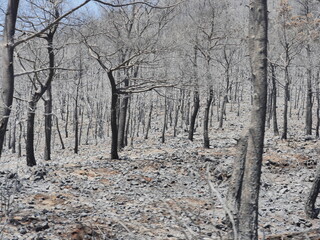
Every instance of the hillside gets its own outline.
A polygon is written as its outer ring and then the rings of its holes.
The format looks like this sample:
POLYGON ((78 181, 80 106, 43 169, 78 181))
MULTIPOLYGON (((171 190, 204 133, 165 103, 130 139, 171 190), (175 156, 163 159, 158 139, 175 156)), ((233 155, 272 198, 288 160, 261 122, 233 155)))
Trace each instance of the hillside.
MULTIPOLYGON (((212 148, 206 150, 201 147, 201 136, 197 134, 194 143, 187 140, 187 135, 176 138, 168 138, 166 144, 160 144, 156 138, 149 140, 136 139, 134 148, 127 147, 121 154, 121 160, 108 160, 108 144, 93 146, 81 146, 80 155, 74 155, 71 149, 55 151, 52 161, 42 161, 35 167, 26 169, 24 160, 8 153, 1 161, 2 167, 0 173, 2 183, 1 188, 2 206, 8 208, 9 218, 2 217, 2 240, 20 239, 143 239, 227 239, 223 203, 219 202, 215 193, 211 193, 208 183, 208 177, 224 200, 234 158, 237 154, 236 143, 240 127, 229 123, 228 130, 212 129, 212 148), (10 202, 7 206, 4 197, 10 197, 10 202), (210 174, 206 173, 209 168, 210 174)), ((318 140, 311 138, 292 137, 287 141, 283 141, 268 134, 266 139, 261 190, 259 232, 262 239, 307 239, 303 232, 312 230, 308 235, 312 239, 318 239, 319 221, 306 219, 303 209, 306 196, 312 183, 315 166, 320 150, 318 140), (282 238, 282 235, 300 233, 300 237, 282 238)))

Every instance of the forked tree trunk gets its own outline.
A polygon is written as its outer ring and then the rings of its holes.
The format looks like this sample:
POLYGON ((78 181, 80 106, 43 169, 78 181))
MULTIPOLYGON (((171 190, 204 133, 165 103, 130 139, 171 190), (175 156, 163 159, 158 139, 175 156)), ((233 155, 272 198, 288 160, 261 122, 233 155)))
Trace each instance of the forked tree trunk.
MULTIPOLYGON (((47 33, 45 38, 47 42, 47 50, 49 61, 49 71, 48 76, 44 84, 38 87, 33 94, 29 103, 29 108, 27 128, 28 133, 27 136, 26 151, 27 149, 27 165, 32 166, 36 165, 36 162, 34 152, 34 133, 29 132, 34 130, 34 122, 36 106, 38 102, 42 97, 47 90, 49 89, 54 78, 55 70, 54 71, 55 63, 55 57, 53 45, 53 41, 55 33, 57 29, 58 25, 56 25, 47 33)), ((55 11, 55 17, 58 18, 59 16, 58 10, 55 11)))
POLYGON ((204 148, 210 148, 209 130, 208 129, 209 123, 210 107, 212 103, 213 97, 213 90, 211 86, 209 90, 209 95, 207 99, 204 116, 203 130, 204 144, 204 148))
POLYGON ((265 128, 266 112, 267 90, 267 11, 267 0, 251 0, 249 10, 249 45, 250 61, 252 72, 253 92, 254 90, 250 124, 238 143, 239 154, 234 165, 234 170, 229 187, 227 204, 229 208, 235 216, 236 231, 234 233, 234 239, 249 240, 254 240, 258 239, 258 205, 262 162, 263 146, 265 128))
POLYGON ((11 108, 13 100, 14 82, 14 65, 13 67, 14 59, 14 38, 17 15, 19 3, 19 0, 8 0, 7 10, 5 16, 5 20, 3 32, 3 40, 1 44, 2 60, 2 76, 0 79, 0 87, 1 85, 0 94, 0 157, 2 152, 9 116, 11 112, 11 108))

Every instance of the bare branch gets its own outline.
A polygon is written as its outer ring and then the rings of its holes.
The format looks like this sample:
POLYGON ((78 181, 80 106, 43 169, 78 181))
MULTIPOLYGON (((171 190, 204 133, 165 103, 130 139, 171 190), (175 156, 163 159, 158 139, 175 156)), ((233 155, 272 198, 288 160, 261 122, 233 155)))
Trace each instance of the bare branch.
POLYGON ((77 10, 84 6, 92 0, 85 0, 83 3, 76 7, 72 9, 58 18, 56 19, 50 24, 49 25, 38 32, 33 34, 34 35, 29 36, 14 43, 14 47, 15 47, 20 44, 30 40, 34 38, 39 36, 48 30, 53 26, 57 24, 63 19, 77 10))
POLYGON ((174 7, 180 4, 186 0, 182 0, 175 4, 167 6, 157 6, 147 2, 138 1, 136 2, 121 4, 116 4, 108 3, 104 1, 100 0, 93 0, 93 1, 107 6, 114 7, 122 7, 134 5, 141 4, 145 5, 152 8, 165 9, 174 7))
POLYGON ((120 94, 136 93, 140 93, 149 91, 154 90, 159 88, 163 88, 174 87, 178 84, 167 84, 161 83, 163 84, 152 85, 152 84, 148 86, 148 83, 142 83, 142 84, 131 86, 124 88, 120 88, 119 91, 120 94))
MULTIPOLYGON (((49 70, 51 70, 53 68, 51 68, 44 68, 40 69, 28 71, 23 72, 15 74, 15 77, 23 76, 25 75, 41 72, 49 70)), ((78 69, 72 69, 64 68, 56 67, 54 68, 53 69, 56 70, 72 71, 81 71, 78 69)))

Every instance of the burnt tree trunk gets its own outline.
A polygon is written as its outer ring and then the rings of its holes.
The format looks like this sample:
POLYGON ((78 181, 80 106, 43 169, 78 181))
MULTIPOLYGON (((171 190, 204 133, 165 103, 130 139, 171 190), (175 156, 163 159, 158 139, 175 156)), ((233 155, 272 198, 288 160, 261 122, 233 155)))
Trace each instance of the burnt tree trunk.
MULTIPOLYGON (((119 119, 118 138, 118 150, 120 150, 124 148, 125 146, 124 140, 125 134, 125 130, 127 114, 128 104, 129 97, 128 94, 123 94, 123 96, 120 102, 120 108, 119 119)), ((125 86, 128 86, 126 83, 125 86)))
POLYGON ((27 166, 35 166, 36 164, 36 162, 34 152, 34 124, 35 116, 36 104, 37 100, 35 99, 30 100, 28 105, 27 124, 27 131, 26 150, 27 166))
POLYGON ((51 160, 51 145, 52 127, 52 97, 51 86, 49 86, 47 92, 47 98, 44 103, 45 105, 45 143, 44 156, 44 160, 51 160))
MULTIPOLYGON (((59 25, 54 25, 49 31, 44 38, 47 42, 47 50, 49 61, 49 72, 46 80, 44 84, 40 84, 40 85, 35 91, 29 103, 29 108, 27 128, 28 133, 27 136, 26 151, 27 149, 27 165, 30 166, 36 165, 36 162, 34 154, 34 133, 28 131, 34 131, 34 122, 36 106, 38 102, 43 96, 45 92, 49 89, 54 78, 55 70, 54 71, 55 63, 55 55, 53 46, 53 42, 54 36, 59 25)), ((59 18, 59 13, 57 7, 54 14, 55 18, 59 18)), ((45 146, 48 147, 48 145, 45 146)))
POLYGON ((2 51, 2 76, 0 79, 0 87, 1 85, 0 94, 0 157, 2 152, 9 117, 11 112, 11 108, 13 100, 14 84, 14 65, 13 67, 14 59, 14 38, 17 15, 19 3, 19 0, 8 0, 7 10, 5 16, 5 20, 3 34, 3 40, 1 45, 2 51))
POLYGON ((317 170, 315 174, 315 179, 309 193, 307 200, 305 204, 305 212, 308 218, 314 219, 318 217, 319 213, 319 209, 316 209, 315 206, 316 200, 320 190, 320 165, 318 165, 317 170))
POLYGON ((132 114, 130 107, 131 109, 131 98, 129 98, 128 108, 128 112, 127 116, 126 125, 124 137, 124 145, 127 146, 128 146, 128 139, 130 126, 131 118, 131 112, 132 114))
POLYGON ((306 118, 305 127, 306 135, 311 135, 312 133, 312 104, 313 106, 312 99, 313 95, 312 90, 312 82, 311 55, 311 49, 310 44, 307 44, 307 54, 309 61, 309 63, 307 69, 307 89, 306 108, 306 118))
POLYGON ((64 128, 65 132, 65 137, 68 138, 69 136, 68 126, 69 120, 69 101, 70 97, 68 93, 67 97, 66 106, 66 111, 65 126, 64 128))
POLYGON ((207 99, 205 108, 204 117, 203 130, 204 144, 204 148, 210 148, 209 129, 208 131, 209 122, 210 108, 212 103, 213 97, 213 90, 211 86, 209 90, 209 95, 207 99))
POLYGON ((78 81, 76 85, 76 94, 75 98, 74 115, 74 153, 77 154, 78 154, 79 150, 79 114, 78 110, 79 100, 79 94, 81 82, 81 75, 82 75, 81 71, 82 71, 80 66, 80 75, 78 81))
POLYGON ((112 134, 111 139, 111 159, 119 159, 118 150, 118 135, 117 116, 117 112, 118 94, 119 94, 117 89, 116 87, 116 83, 111 70, 107 72, 111 87, 111 95, 112 93, 111 100, 111 130, 112 134))
POLYGON ((229 208, 235 216, 235 225, 234 239, 249 240, 254 240, 258 239, 258 208, 259 196, 261 173, 266 114, 267 92, 267 30, 268 26, 267 7, 267 0, 250 0, 249 11, 249 46, 250 62, 252 71, 253 95, 253 103, 250 122, 248 127, 245 131, 238 143, 239 155, 235 160, 234 169, 228 193, 228 199, 227 204, 229 208))
POLYGON ((194 133, 195 129, 195 125, 196 119, 199 109, 200 105, 200 101, 199 92, 200 91, 196 90, 194 92, 194 97, 193 112, 191 116, 189 128, 189 132, 188 139, 191 141, 193 141, 194 133))
MULTIPOLYGON (((285 91, 284 98, 284 104, 283 121, 283 132, 281 138, 282 139, 287 139, 288 131, 288 110, 289 92, 289 82, 286 82, 284 88, 284 93, 285 91)), ((286 74, 287 76, 287 73, 286 74)))
POLYGON ((22 155, 22 142, 23 128, 22 123, 23 122, 19 121, 19 129, 18 144, 18 157, 21 157, 22 155))

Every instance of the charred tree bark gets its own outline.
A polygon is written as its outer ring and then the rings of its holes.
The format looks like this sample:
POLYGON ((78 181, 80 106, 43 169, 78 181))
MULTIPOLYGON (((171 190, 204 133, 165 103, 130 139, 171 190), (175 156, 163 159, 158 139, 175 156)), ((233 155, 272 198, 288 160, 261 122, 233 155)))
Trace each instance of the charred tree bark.
POLYGON ((79 114, 78 110, 79 100, 79 94, 81 82, 82 75, 81 71, 81 62, 80 65, 80 74, 76 87, 75 105, 74 108, 74 153, 77 154, 78 154, 79 150, 79 114))
POLYGON ((65 132, 65 137, 68 138, 69 134, 68 128, 69 116, 69 99, 70 99, 69 95, 67 95, 66 110, 65 126, 64 128, 65 132))
POLYGON ((188 140, 193 141, 194 133, 195 129, 195 125, 196 119, 199 109, 200 105, 200 101, 199 92, 200 91, 196 90, 194 92, 194 99, 193 112, 191 116, 189 130, 188 140))
POLYGON ((12 153, 16 153, 16 131, 17 119, 15 119, 13 123, 12 135, 11 144, 12 149, 12 153))
POLYGON ((118 91, 116 87, 116 83, 111 70, 107 72, 111 87, 111 95, 112 93, 111 100, 111 129, 112 133, 111 142, 111 159, 119 159, 118 150, 118 135, 117 116, 117 109, 118 95, 118 91))
POLYGON ((309 63, 307 69, 307 89, 306 108, 306 120, 305 124, 306 135, 311 135, 312 133, 312 104, 313 106, 312 99, 313 95, 312 90, 312 78, 311 59, 311 49, 310 44, 307 44, 307 54, 309 61, 309 63))
POLYGON ((18 157, 21 157, 22 155, 22 142, 23 128, 22 123, 23 122, 19 121, 19 130, 18 145, 18 157))
POLYGON ((204 115, 203 131, 204 143, 204 148, 210 148, 209 129, 208 131, 209 122, 210 108, 212 103, 213 97, 213 90, 211 86, 209 90, 209 95, 207 100, 204 115))
POLYGON ((48 88, 47 93, 47 100, 46 98, 44 105, 45 103, 45 143, 44 156, 44 160, 51 160, 51 144, 52 126, 52 99, 51 84, 48 88))
POLYGON ((10 150, 12 147, 11 143, 12 133, 12 122, 9 122, 9 128, 7 132, 8 138, 8 149, 10 150))
POLYGON ((284 72, 285 76, 284 93, 285 91, 284 98, 284 103, 283 122, 283 132, 281 138, 283 139, 287 139, 288 131, 288 103, 290 100, 290 89, 291 81, 289 73, 289 68, 290 62, 291 60, 289 55, 290 51, 290 47, 288 43, 286 42, 284 43, 285 57, 285 65, 284 72))
POLYGON ((249 240, 254 240, 258 239, 258 207, 260 184, 264 136, 265 130, 267 94, 267 31, 268 27, 267 6, 267 0, 250 0, 249 16, 249 46, 250 62, 252 71, 253 95, 253 104, 251 114, 251 118, 249 126, 238 143, 239 151, 239 155, 236 160, 228 194, 228 199, 227 203, 229 207, 235 215, 236 231, 234 234, 234 239, 249 240))
MULTIPOLYGON (((35 91, 29 103, 29 108, 27 128, 28 133, 27 136, 27 144, 26 148, 27 152, 27 165, 30 166, 36 165, 36 162, 34 152, 34 133, 28 131, 34 131, 34 122, 36 106, 38 102, 43 96, 45 92, 49 89, 54 78, 55 70, 54 71, 55 63, 55 57, 53 45, 53 39, 59 25, 54 25, 49 31, 44 38, 47 42, 47 50, 49 61, 49 71, 48 76, 44 84, 39 83, 41 84, 35 91)), ((54 14, 55 18, 59 18, 59 13, 57 7, 54 14)), ((45 146, 48 147, 48 145, 45 146)))
POLYGON ((6 11, 4 27, 3 33, 2 52, 2 78, 0 78, 0 87, 1 85, 0 94, 0 157, 3 149, 5 135, 7 128, 8 120, 11 112, 11 108, 13 100, 14 82, 14 38, 17 15, 19 3, 19 0, 8 0, 7 11, 6 11))
POLYGON ((34 124, 35 116, 36 104, 37 100, 35 99, 34 99, 30 101, 28 105, 27 124, 27 131, 26 150, 27 166, 29 166, 31 167, 36 165, 36 162, 34 152, 34 124))
POLYGON ((315 174, 315 179, 309 193, 305 206, 305 212, 308 218, 314 219, 318 217, 319 213, 319 209, 316 209, 315 206, 316 200, 320 190, 320 165, 318 165, 317 170, 315 174))
MULTIPOLYGON (((196 120, 200 105, 199 91, 198 80, 198 44, 198 37, 196 34, 196 44, 194 47, 193 69, 194 79, 196 86, 194 91, 193 92, 193 111, 190 118, 190 122, 188 135, 188 139, 191 141, 193 141, 195 128, 195 124, 196 120)), ((188 112, 187 118, 189 119, 189 114, 188 112)), ((190 103, 190 101, 188 101, 189 105, 190 103)), ((190 109, 190 104, 189 106, 190 109)))
MULTIPOLYGON (((125 131, 126 121, 127 116, 128 102, 129 98, 127 94, 123 94, 123 97, 120 102, 121 102, 120 105, 119 122, 118 135, 118 150, 120 150, 124 148, 125 146, 124 139, 125 135, 125 131)), ((127 85, 128 84, 124 85, 127 86, 127 85)))
MULTIPOLYGON (((289 93, 289 82, 286 82, 284 88, 285 93, 284 96, 284 104, 283 121, 283 132, 281 138, 282 139, 287 139, 288 129, 288 109, 289 93)), ((286 74, 287 76, 287 73, 286 74)))

